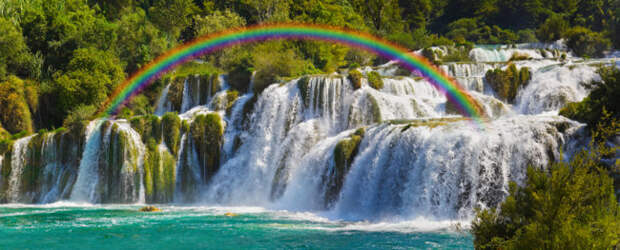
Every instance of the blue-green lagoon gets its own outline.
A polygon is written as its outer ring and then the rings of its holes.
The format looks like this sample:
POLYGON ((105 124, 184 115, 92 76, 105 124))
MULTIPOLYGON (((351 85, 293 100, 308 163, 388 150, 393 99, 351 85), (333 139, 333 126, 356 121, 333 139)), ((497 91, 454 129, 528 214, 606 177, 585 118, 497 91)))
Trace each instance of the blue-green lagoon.
POLYGON ((465 249, 472 248, 472 236, 465 231, 458 230, 457 224, 450 222, 441 223, 418 220, 389 223, 354 222, 332 221, 313 213, 270 210, 258 207, 213 207, 161 206, 162 212, 138 212, 139 205, 78 205, 62 203, 45 205, 0 205, 0 249, 174 249, 194 249, 199 248, 222 249, 264 249, 287 248, 321 249, 370 248, 424 249, 435 248, 454 248, 465 249))

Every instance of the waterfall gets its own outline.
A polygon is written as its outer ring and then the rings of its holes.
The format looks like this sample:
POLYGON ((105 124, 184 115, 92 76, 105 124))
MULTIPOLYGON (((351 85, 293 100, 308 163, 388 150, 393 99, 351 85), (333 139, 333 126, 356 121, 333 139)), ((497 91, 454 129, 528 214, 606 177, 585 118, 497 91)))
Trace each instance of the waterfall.
POLYGON ((101 127, 103 123, 101 120, 95 120, 90 122, 86 128, 85 135, 85 144, 83 153, 81 158, 78 175, 71 194, 70 198, 72 201, 83 202, 89 202, 93 200, 94 193, 98 178, 96 169, 98 164, 98 154, 100 149, 101 133, 101 127))
POLYGON ((19 198, 20 194, 20 188, 22 181, 22 174, 26 160, 27 147, 34 135, 22 138, 15 141, 13 146, 11 158, 11 171, 9 179, 8 202, 20 202, 19 198))
POLYGON ((359 88, 355 88, 346 74, 312 75, 273 84, 259 94, 240 94, 227 84, 225 75, 199 75, 173 79, 163 90, 157 102, 156 116, 140 116, 125 120, 94 120, 85 127, 31 136, 14 141, 10 152, 0 157, 0 202, 47 203, 65 200, 94 203, 193 203, 230 206, 259 206, 286 210, 319 212, 332 219, 375 221, 413 219, 420 217, 439 220, 471 218, 475 207, 495 207, 507 196, 509 181, 523 182, 527 166, 545 168, 551 162, 570 156, 576 146, 585 140, 583 125, 556 115, 565 103, 582 100, 589 92, 580 83, 599 79, 594 64, 610 62, 614 59, 583 60, 570 57, 563 61, 552 59, 558 55, 555 47, 517 45, 516 48, 499 47, 477 48, 470 55, 494 62, 472 62, 446 63, 440 68, 461 83, 489 116, 482 130, 450 109, 447 98, 422 77, 396 75, 402 73, 394 62, 360 69, 365 76, 374 71, 382 75, 383 87, 375 90, 364 77, 359 88), (498 60, 524 51, 536 59, 511 62, 518 68, 528 67, 533 74, 529 83, 519 89, 514 104, 502 102, 484 79, 489 70, 506 68, 508 63, 498 60), (179 111, 177 116, 163 113, 179 111))
POLYGON ((161 116, 165 113, 170 111, 171 109, 170 103, 168 99, 168 93, 170 89, 170 84, 167 84, 165 88, 163 90, 157 102, 156 111, 155 110, 155 115, 161 116))

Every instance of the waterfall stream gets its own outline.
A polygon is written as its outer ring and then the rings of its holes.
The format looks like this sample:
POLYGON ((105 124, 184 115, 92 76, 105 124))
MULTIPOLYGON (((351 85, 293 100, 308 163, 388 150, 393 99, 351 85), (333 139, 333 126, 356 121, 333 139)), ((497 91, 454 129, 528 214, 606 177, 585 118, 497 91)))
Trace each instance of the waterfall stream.
POLYGON ((519 45, 514 48, 476 48, 469 53, 473 62, 446 63, 440 67, 460 82, 481 105, 490 118, 481 129, 449 110, 445 96, 423 79, 411 76, 398 76, 394 62, 374 68, 366 67, 362 72, 376 71, 383 75, 383 89, 373 89, 364 78, 360 89, 355 89, 345 74, 315 75, 271 85, 260 94, 233 93, 224 76, 189 76, 166 85, 156 103, 156 117, 135 117, 129 120, 93 120, 77 135, 71 131, 29 136, 15 141, 7 154, 0 156, 0 202, 49 203, 63 200, 94 203, 192 203, 232 206, 257 206, 298 211, 320 211, 330 218, 349 220, 398 220, 422 217, 441 220, 471 218, 475 207, 495 207, 507 194, 509 181, 523 182, 528 165, 544 169, 549 163, 571 154, 571 145, 584 140, 584 125, 556 115, 567 102, 579 101, 589 94, 581 83, 598 78, 594 64, 602 62, 570 57, 564 61, 556 60, 561 46, 541 47, 519 45), (493 69, 506 69, 508 60, 516 53, 527 55, 532 59, 512 62, 519 68, 528 67, 533 74, 529 84, 519 90, 513 104, 502 101, 485 81, 486 72, 493 69))

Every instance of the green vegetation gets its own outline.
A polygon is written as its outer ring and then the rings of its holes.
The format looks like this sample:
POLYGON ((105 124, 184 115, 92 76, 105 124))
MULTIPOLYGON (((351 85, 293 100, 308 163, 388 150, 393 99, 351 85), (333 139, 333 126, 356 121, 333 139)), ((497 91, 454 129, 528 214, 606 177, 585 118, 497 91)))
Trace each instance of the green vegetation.
POLYGON ((157 144, 161 143, 162 139, 162 126, 160 118, 154 115, 148 115, 146 116, 138 116, 134 117, 129 120, 131 126, 135 131, 139 133, 143 141, 143 143, 147 144, 151 138, 157 144))
POLYGON ((337 143, 334 149, 334 167, 328 171, 324 177, 324 181, 327 180, 327 189, 325 195, 325 206, 330 207, 337 197, 342 187, 345 177, 349 170, 355 157, 359 150, 359 146, 365 134, 365 128, 360 128, 347 138, 342 140, 337 143))
POLYGON ((181 120, 177 114, 169 112, 162 117, 161 121, 163 140, 170 150, 173 155, 177 155, 177 152, 180 144, 181 126, 181 120))
POLYGON ((505 71, 498 68, 494 70, 490 70, 486 73, 485 78, 486 81, 496 93, 500 99, 513 103, 517 95, 519 88, 527 86, 531 77, 531 74, 528 67, 524 67, 519 70, 514 64, 510 64, 505 71))
POLYGON ((607 38, 605 38, 603 34, 595 32, 583 27, 575 27, 570 29, 564 34, 567 39, 567 43, 568 47, 572 49, 578 56, 587 57, 601 57, 605 55, 602 53, 609 49, 611 45, 611 41, 607 38))
POLYGON ((584 83, 585 87, 590 90, 590 94, 580 102, 567 104, 560 112, 560 115, 567 117, 571 119, 586 123, 591 129, 602 120, 606 113, 617 119, 620 119, 620 102, 618 102, 618 96, 620 96, 620 70, 613 67, 604 67, 599 69, 598 73, 601 75, 601 80, 595 80, 588 83, 584 83))
POLYGON ((28 100, 29 99, 26 84, 22 80, 14 76, 10 76, 6 81, 0 83, 0 111, 0 123, 2 123, 7 131, 11 133, 16 133, 23 131, 30 133, 34 132, 31 111, 28 100))
POLYGON ((212 175, 219 169, 220 155, 220 150, 223 144, 223 140, 224 128, 221 117, 216 113, 212 113, 205 115, 199 115, 195 117, 190 126, 191 139, 195 148, 199 163, 201 167, 201 179, 205 182, 209 181, 212 175))
MULTIPOLYGON (((564 38, 577 55, 588 57, 599 56, 612 45, 618 48, 620 43, 620 5, 617 1, 595 0, 550 1, 535 0, 522 1, 510 0, 417 0, 411 1, 389 0, 272 0, 266 1, 244 0, 221 1, 209 0, 161 0, 139 1, 67 0, 7 0, 0 7, 0 81, 13 83, 11 91, 0 91, 0 98, 3 112, 1 122, 10 133, 60 127, 80 106, 93 106, 97 111, 123 79, 172 47, 200 36, 212 34, 230 28, 270 22, 297 22, 333 25, 370 33, 387 39, 411 50, 448 45, 445 56, 424 49, 423 54, 436 63, 467 61, 473 44, 553 41, 564 38), (16 84, 21 78, 24 84, 16 84)), ((308 74, 337 72, 343 69, 385 63, 382 59, 363 51, 325 42, 296 40, 248 44, 203 56, 201 63, 190 63, 172 72, 152 87, 148 87, 121 110, 119 117, 127 118, 152 114, 154 101, 165 84, 172 83, 170 99, 175 110, 180 109, 183 79, 191 75, 209 76, 212 80, 215 73, 228 73, 228 83, 241 94, 247 92, 254 73, 253 91, 259 93, 268 86, 283 79, 308 74)), ((369 83, 376 88, 374 77, 369 75, 369 83)), ((513 60, 525 59, 517 55, 513 60)))
POLYGON ((368 73, 368 82, 371 87, 378 90, 382 89, 384 84, 382 78, 380 74, 374 71, 370 71, 372 72, 368 73))
POLYGON ((363 76, 361 72, 355 69, 348 71, 348 78, 352 84, 352 85, 354 89, 358 89, 361 88, 362 84, 362 80, 363 76))
POLYGON ((147 143, 147 150, 144 163, 144 184, 145 188, 146 202, 151 203, 164 203, 171 202, 174 194, 176 179, 176 158, 166 150, 161 150, 155 140, 152 137, 147 143))
POLYGON ((513 182, 510 184, 509 195, 498 209, 493 208, 478 211, 475 219, 472 224, 472 232, 475 238, 474 243, 475 247, 481 249, 615 249, 620 243, 620 206, 614 194, 613 180, 609 177, 610 168, 618 168, 618 164, 607 166, 602 163, 602 158, 614 154, 618 148, 606 148, 604 138, 618 133, 620 126, 612 119, 609 127, 599 126, 587 150, 583 150, 575 155, 569 162, 560 161, 552 164, 545 170, 528 167, 527 179, 522 187, 513 182))

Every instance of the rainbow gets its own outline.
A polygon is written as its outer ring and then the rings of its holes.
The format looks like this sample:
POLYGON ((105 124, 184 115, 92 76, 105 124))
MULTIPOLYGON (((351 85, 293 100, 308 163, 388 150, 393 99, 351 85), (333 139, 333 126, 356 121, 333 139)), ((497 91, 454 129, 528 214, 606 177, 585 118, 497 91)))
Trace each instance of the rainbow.
POLYGON ((163 75, 181 64, 206 54, 233 46, 253 42, 284 39, 298 39, 324 41, 336 43, 364 50, 397 62, 404 67, 427 80, 446 96, 448 100, 454 104, 464 117, 468 117, 480 124, 483 114, 479 105, 457 82, 423 57, 409 52, 405 49, 382 39, 363 33, 334 27, 304 24, 267 24, 228 30, 218 33, 201 37, 172 49, 149 63, 123 82, 113 93, 99 111, 98 116, 110 116, 115 114, 121 106, 147 86, 163 75))

